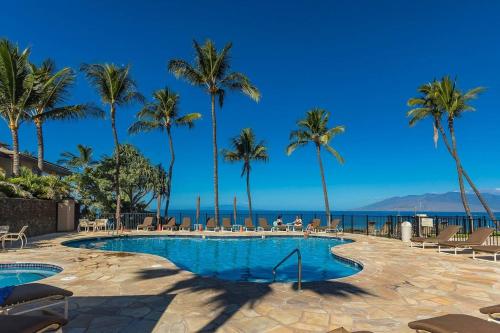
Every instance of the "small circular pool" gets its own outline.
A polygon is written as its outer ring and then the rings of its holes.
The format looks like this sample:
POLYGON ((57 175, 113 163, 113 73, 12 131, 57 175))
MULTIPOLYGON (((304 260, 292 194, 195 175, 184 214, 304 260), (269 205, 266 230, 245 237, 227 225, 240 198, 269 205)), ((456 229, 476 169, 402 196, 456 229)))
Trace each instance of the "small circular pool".
MULTIPOLYGON (((202 276, 214 277, 226 280, 261 282, 273 282, 272 268, 294 249, 299 247, 302 257, 302 281, 319 281, 340 278, 355 274, 362 269, 361 265, 349 260, 331 254, 331 248, 352 241, 335 238, 274 236, 258 237, 210 237, 160 236, 126 236, 128 237, 98 238, 66 242, 65 245, 80 248, 114 251, 147 253, 161 256, 168 259, 180 268, 202 276)), ((276 281, 297 281, 297 257, 293 256, 277 269, 276 281)))
POLYGON ((62 271, 62 268, 58 266, 48 264, 32 263, 10 263, 8 264, 0 264, 0 287, 13 286, 33 282, 52 276, 62 271))

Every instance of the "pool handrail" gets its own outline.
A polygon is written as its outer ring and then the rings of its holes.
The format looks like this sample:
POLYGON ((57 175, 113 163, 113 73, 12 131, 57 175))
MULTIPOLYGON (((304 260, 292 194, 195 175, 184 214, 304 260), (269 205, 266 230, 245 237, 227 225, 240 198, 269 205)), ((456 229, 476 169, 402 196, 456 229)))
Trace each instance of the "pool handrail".
POLYGON ((293 254, 297 253, 298 265, 298 291, 301 291, 302 270, 302 263, 301 254, 299 248, 295 248, 294 250, 285 257, 274 267, 272 271, 273 277, 273 283, 276 279, 276 269, 292 256, 293 254))

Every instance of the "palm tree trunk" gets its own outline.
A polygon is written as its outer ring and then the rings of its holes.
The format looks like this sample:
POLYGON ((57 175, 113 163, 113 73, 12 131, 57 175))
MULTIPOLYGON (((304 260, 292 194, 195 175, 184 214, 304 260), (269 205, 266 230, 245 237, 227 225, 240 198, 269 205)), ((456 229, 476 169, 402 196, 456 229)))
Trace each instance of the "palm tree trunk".
POLYGON ((325 204, 325 208, 327 219, 327 225, 330 226, 330 218, 331 220, 330 212, 328 196, 325 178, 323 166, 320 153, 320 145, 316 143, 317 156, 320 169, 324 198, 325 204))
POLYGON ((158 225, 161 225, 161 195, 160 190, 158 194, 157 192, 157 203, 156 216, 158 225))
POLYGON ((168 220, 168 212, 170 200, 171 190, 172 175, 174 163, 175 161, 175 156, 173 142, 172 138, 170 125, 167 126, 167 131, 169 142, 170 153, 171 157, 168 174, 167 177, 166 192, 166 196, 165 209, 164 213, 166 221, 168 220))
POLYGON ((215 222, 218 227, 219 224, 219 209, 218 186, 218 159, 217 136, 217 126, 216 122, 215 103, 215 95, 211 93, 211 113, 212 119, 213 141, 213 148, 214 170, 214 204, 215 222))
POLYGON ((19 149, 18 132, 18 128, 15 124, 11 123, 9 127, 10 127, 11 130, 13 150, 13 157, 12 172, 14 176, 19 176, 20 163, 19 160, 19 149))
POLYGON ((113 134, 114 141, 115 147, 115 181, 116 203, 116 210, 115 212, 116 226, 118 230, 121 229, 121 196, 119 179, 120 171, 120 150, 118 138, 115 121, 115 106, 111 104, 111 118, 113 134))
POLYGON ((35 120, 35 125, 37 133, 37 140, 38 150, 37 163, 39 175, 43 174, 44 162, 44 148, 43 135, 42 122, 39 120, 35 120))
POLYGON ((452 143, 452 152, 456 165, 460 190, 461 197, 464 208, 467 216, 472 223, 472 217, 465 191, 462 174, 462 169, 460 161, 457 155, 456 142, 454 131, 453 121, 450 119, 448 124, 452 143))
POLYGON ((253 217, 252 204, 250 188, 250 168, 247 168, 246 177, 246 181, 247 193, 249 209, 249 216, 251 221, 253 221, 253 217))
MULTIPOLYGON (((463 168, 463 166, 461 166, 462 175, 463 175, 471 187, 481 203, 488 215, 491 220, 496 220, 496 218, 489 206, 475 185, 472 180, 463 168)), ((439 120, 436 121, 436 122, 446 147, 448 151, 452 156, 454 159, 454 156, 448 140, 445 132, 439 120)))

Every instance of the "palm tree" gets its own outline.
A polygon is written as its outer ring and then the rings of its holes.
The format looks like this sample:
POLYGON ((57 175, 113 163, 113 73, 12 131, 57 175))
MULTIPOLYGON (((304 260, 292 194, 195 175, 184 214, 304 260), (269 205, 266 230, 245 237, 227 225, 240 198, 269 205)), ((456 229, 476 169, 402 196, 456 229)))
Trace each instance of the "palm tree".
POLYGON ((33 107, 27 111, 29 119, 33 121, 36 127, 38 147, 38 168, 40 175, 43 171, 44 161, 43 124, 45 120, 68 119, 80 119, 89 116, 103 117, 104 113, 102 111, 85 104, 73 105, 61 105, 67 98, 69 94, 68 89, 75 81, 75 75, 72 69, 67 67, 55 72, 55 65, 53 61, 49 59, 43 62, 38 68, 36 65, 31 65, 32 71, 35 77, 35 84, 38 88, 37 98, 33 107))
POLYGON ((437 142, 437 133, 440 133, 446 148, 454 160, 456 164, 459 182, 461 184, 461 197, 464 208, 470 219, 470 208, 469 208, 466 198, 463 188, 463 180, 462 175, 466 179, 491 219, 496 219, 493 213, 472 180, 463 168, 457 153, 454 126, 454 120, 464 112, 474 110, 471 106, 467 104, 471 99, 475 99, 479 93, 484 89, 480 87, 475 88, 464 94, 459 91, 456 87, 456 83, 447 76, 440 81, 434 81, 419 87, 418 92, 422 95, 408 100, 408 105, 414 108, 407 112, 410 119, 410 126, 414 125, 418 122, 426 118, 430 118, 433 120, 435 145, 437 142), (442 117, 447 116, 448 129, 452 139, 451 146, 442 124, 442 117))
POLYGON ((18 176, 20 171, 19 156, 19 151, 18 130, 21 123, 26 117, 26 110, 31 108, 35 99, 36 91, 34 76, 30 69, 29 62, 30 49, 28 47, 21 52, 17 46, 4 39, 0 39, 0 115, 7 123, 11 132, 12 139, 13 155, 13 163, 12 170, 14 175, 18 176))
POLYGON ((313 143, 315 147, 321 175, 327 220, 328 225, 330 225, 330 218, 331 220, 327 189, 321 155, 321 148, 323 147, 337 159, 340 164, 344 163, 344 159, 340 155, 329 143, 335 136, 344 132, 346 127, 342 126, 339 126, 328 128, 328 124, 330 113, 323 109, 319 108, 314 108, 306 112, 306 117, 296 123, 299 129, 291 132, 290 137, 290 142, 286 150, 287 154, 290 155, 299 147, 307 145, 309 143, 313 143))
POLYGON ((220 108, 222 108, 226 90, 237 91, 241 92, 257 102, 260 98, 260 93, 257 89, 244 74, 237 72, 230 72, 230 62, 229 53, 233 43, 227 43, 219 53, 215 45, 211 40, 207 40, 204 45, 199 45, 195 40, 193 43, 196 55, 194 64, 179 59, 171 60, 168 65, 169 70, 178 78, 182 78, 194 86, 198 86, 205 90, 210 96, 211 100, 211 107, 214 171, 214 198, 215 220, 218 225, 219 221, 218 184, 218 159, 217 136, 217 127, 215 107, 215 100, 217 97, 220 108))
POLYGON ((166 131, 168 138, 170 153, 170 163, 167 176, 166 189, 165 198, 166 196, 165 211, 165 218, 168 218, 168 211, 170 202, 171 186, 175 156, 174 148, 171 130, 172 125, 183 126, 190 128, 194 127, 194 121, 201 118, 201 114, 197 113, 192 113, 181 116, 178 108, 180 96, 167 88, 156 90, 153 94, 153 102, 145 106, 137 115, 138 120, 129 128, 129 133, 133 134, 155 130, 166 131))
POLYGON ((232 150, 227 149, 223 149, 222 154, 225 161, 232 163, 242 161, 243 165, 241 176, 242 177, 246 175, 246 181, 247 193, 249 208, 249 216, 252 220, 252 204, 250 188, 250 181, 251 161, 268 161, 269 157, 263 141, 257 142, 254 133, 251 128, 244 128, 238 136, 234 137, 231 141, 232 150))
POLYGON ((93 148, 89 146, 78 144, 77 149, 78 153, 76 154, 69 152, 65 152, 61 153, 61 159, 59 159, 57 163, 65 165, 73 169, 78 170, 84 170, 97 164, 98 162, 94 160, 92 156, 93 154, 93 148))
POLYGON ((117 107, 127 105, 134 101, 143 101, 143 97, 137 90, 136 84, 130 75, 130 66, 119 67, 113 64, 84 64, 80 67, 90 82, 98 92, 101 98, 103 104, 109 105, 109 110, 114 141, 115 149, 115 181, 116 203, 116 209, 115 216, 117 228, 121 229, 121 218, 120 214, 121 208, 121 196, 119 180, 120 170, 120 156, 119 152, 120 146, 116 126, 116 115, 117 107))

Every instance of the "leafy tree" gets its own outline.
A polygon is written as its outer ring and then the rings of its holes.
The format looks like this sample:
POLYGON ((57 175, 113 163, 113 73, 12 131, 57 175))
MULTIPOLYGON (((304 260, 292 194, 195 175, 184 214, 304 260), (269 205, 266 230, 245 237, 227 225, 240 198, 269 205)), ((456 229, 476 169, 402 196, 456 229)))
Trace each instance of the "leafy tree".
POLYGON ((465 111, 474 111, 474 108, 468 104, 472 99, 477 98, 477 95, 484 90, 482 87, 474 88, 463 94, 456 86, 456 82, 447 77, 443 77, 440 81, 435 80, 418 88, 419 96, 408 101, 408 105, 413 108, 408 113, 410 127, 413 126, 420 121, 427 118, 432 119, 434 130, 434 141, 436 146, 438 139, 440 133, 445 146, 455 162, 461 194, 461 200, 467 215, 471 218, 471 214, 467 199, 463 182, 464 176, 471 187, 491 219, 495 220, 496 218, 483 197, 469 176, 464 169, 458 156, 457 149, 454 126, 455 119, 459 118, 465 111), (448 132, 451 138, 451 143, 441 121, 445 116, 448 127, 448 132))
POLYGON ((120 67, 113 64, 83 64, 81 69, 94 87, 98 92, 101 98, 103 104, 109 105, 109 110, 115 147, 115 170, 114 174, 116 205, 115 215, 117 228, 121 228, 121 202, 120 183, 119 179, 121 163, 120 164, 119 141, 115 123, 117 107, 129 104, 134 101, 142 101, 143 97, 137 90, 135 82, 130 75, 130 66, 120 67))
POLYGON ((257 142, 254 133, 251 128, 244 128, 238 136, 234 137, 231 141, 231 146, 232 150, 227 149, 223 149, 222 154, 225 160, 232 163, 237 162, 243 162, 243 166, 241 175, 242 177, 246 175, 246 180, 247 194, 249 206, 249 216, 252 220, 252 204, 250 188, 250 181, 251 161, 260 161, 267 162, 269 158, 265 145, 263 141, 257 142))
POLYGON ((32 63, 31 68, 34 75, 37 88, 37 94, 33 107, 27 110, 27 116, 35 125, 37 134, 38 150, 38 168, 41 174, 43 172, 44 160, 43 125, 45 121, 50 120, 79 119, 90 116, 103 117, 104 113, 88 104, 64 105, 69 95, 68 89, 72 86, 75 80, 75 75, 72 69, 67 67, 55 72, 55 63, 50 59, 45 61, 38 67, 32 63))
POLYGON ((237 72, 230 72, 230 60, 229 53, 233 43, 229 43, 219 52, 214 44, 211 40, 207 40, 204 45, 200 45, 194 40, 193 43, 196 55, 194 64, 179 59, 171 60, 168 65, 169 70, 178 78, 183 78, 192 85, 200 87, 210 95, 211 101, 212 134, 213 138, 214 180, 214 198, 215 220, 217 224, 219 220, 218 185, 218 159, 217 136, 217 125, 215 107, 215 100, 218 99, 219 106, 222 108, 226 91, 239 91, 256 101, 260 100, 260 93, 257 89, 244 74, 237 72))
POLYGON ((65 152, 61 153, 61 159, 58 160, 58 163, 66 166, 75 171, 82 171, 97 164, 97 161, 94 160, 92 155, 93 153, 93 148, 89 146, 78 144, 77 147, 77 154, 70 152, 65 152))
POLYGON ((330 153, 337 159, 340 164, 344 163, 344 159, 340 155, 334 148, 330 146, 330 142, 335 136, 344 132, 346 127, 342 126, 338 126, 330 128, 329 129, 328 124, 330 113, 323 109, 318 108, 314 108, 306 112, 306 116, 304 119, 297 121, 298 130, 291 131, 290 138, 290 142, 286 150, 287 154, 290 155, 299 147, 305 146, 309 143, 313 143, 316 149, 316 153, 320 170, 321 177, 328 225, 330 225, 330 217, 331 219, 329 204, 327 189, 321 155, 321 148, 325 148, 330 153))
MULTIPOLYGON (((155 192, 158 181, 158 169, 132 145, 126 144, 120 146, 120 152, 122 164, 120 170, 119 180, 121 189, 121 204, 123 205, 124 211, 133 212, 143 211, 152 201, 155 196, 155 192)), ((78 198, 81 203, 86 206, 86 210, 109 212, 116 208, 116 193, 114 189, 115 156, 105 156, 92 168, 85 168, 81 174, 74 174, 75 191, 78 198)))
MULTIPOLYGON (((180 96, 167 88, 156 90, 153 94, 153 101, 144 107, 137 115, 138 120, 129 128, 129 133, 134 134, 140 132, 146 132, 155 130, 166 131, 168 138, 170 153, 170 162, 166 182, 165 195, 166 199, 165 208, 165 217, 168 218, 168 212, 170 201, 171 185, 173 174, 173 168, 175 160, 175 154, 171 130, 173 125, 182 126, 186 126, 191 129, 194 125, 194 121, 201 118, 201 114, 197 113, 192 113, 180 116, 178 108, 180 96)), ((161 202, 161 197, 158 198, 161 202)))
POLYGON ((29 61, 30 49, 27 48, 22 51, 15 45, 5 39, 0 39, 0 115, 6 122, 11 132, 13 152, 13 166, 12 171, 15 176, 19 175, 20 166, 19 159, 19 147, 18 130, 21 123, 26 117, 26 111, 31 108, 36 98, 36 89, 34 76, 30 69, 29 61))

